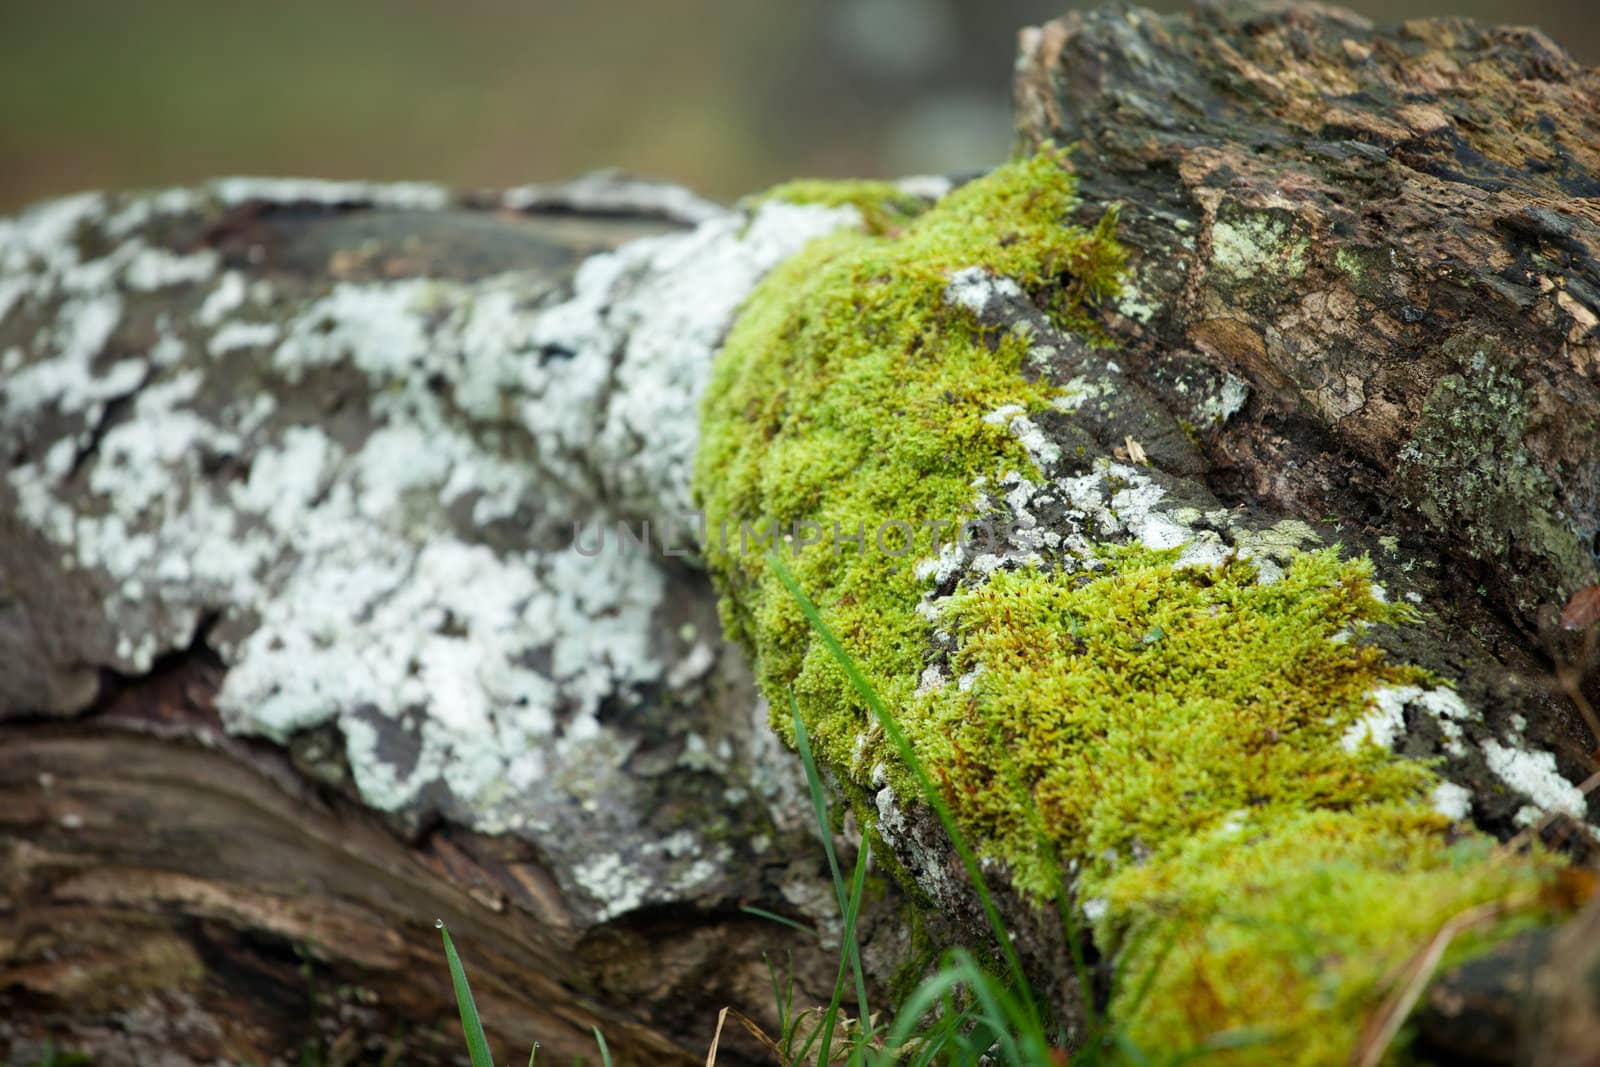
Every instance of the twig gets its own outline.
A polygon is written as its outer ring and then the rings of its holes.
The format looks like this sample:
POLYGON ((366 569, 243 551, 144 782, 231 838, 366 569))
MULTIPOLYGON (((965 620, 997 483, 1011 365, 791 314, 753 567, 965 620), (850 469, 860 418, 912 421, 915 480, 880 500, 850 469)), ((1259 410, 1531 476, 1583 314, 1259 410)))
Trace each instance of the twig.
POLYGON ((1571 662, 1558 665, 1555 675, 1561 687, 1586 723, 1597 746, 1600 746, 1600 718, 1582 691, 1582 683, 1595 649, 1596 635, 1600 627, 1590 626, 1584 636, 1582 653, 1571 662))
POLYGON ((707 1056, 706 1067, 714 1067, 722 1032, 726 1021, 730 1015, 746 1029, 774 1058, 779 1067, 787 1067, 782 1050, 759 1026, 736 1008, 725 1007, 719 1012, 713 1038, 707 1056))
POLYGON ((1368 1022, 1350 1060, 1351 1067, 1377 1067, 1405 1020, 1409 1015, 1453 939, 1461 932, 1494 920, 1533 901, 1532 896, 1484 903, 1465 910, 1446 921, 1424 948, 1414 955, 1402 975, 1409 974, 1404 983, 1394 990, 1368 1022))

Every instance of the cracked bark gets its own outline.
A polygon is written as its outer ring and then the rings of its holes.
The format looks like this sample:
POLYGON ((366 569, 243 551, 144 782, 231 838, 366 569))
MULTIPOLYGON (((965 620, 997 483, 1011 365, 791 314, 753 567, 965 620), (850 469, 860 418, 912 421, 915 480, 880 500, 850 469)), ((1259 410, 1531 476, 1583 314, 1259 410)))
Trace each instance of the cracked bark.
MULTIPOLYGON (((1555 625, 1566 598, 1594 582, 1600 540, 1600 212, 1600 72, 1579 66, 1539 31, 1438 18, 1383 28, 1328 5, 1208 3, 1179 18, 1119 6, 1077 14, 1023 33, 1015 94, 1020 145, 1074 142, 1087 204, 1122 204, 1122 235, 1131 250, 1135 291, 1110 321, 1119 360, 1157 400, 1147 413, 1101 435, 1105 446, 1144 425, 1198 427, 1205 488, 1219 500, 1257 514, 1298 517, 1373 555, 1382 578, 1425 604, 1429 619, 1419 633, 1384 637, 1394 651, 1440 672, 1496 727, 1515 720, 1574 783, 1593 771, 1595 743, 1554 680, 1565 666, 1596 690, 1593 650, 1555 625), (1192 384, 1220 371, 1248 383, 1250 396, 1240 415, 1216 425, 1194 409, 1192 384)), ((1549 958, 1539 936, 1438 983, 1420 1016, 1425 1047, 1491 1062, 1587 1062, 1596 1042, 1581 929, 1593 923, 1593 905, 1549 958), (1530 985, 1543 1005, 1532 1017, 1569 1020, 1570 1028, 1538 1024, 1520 1007, 1530 985)), ((1467 771, 1476 823, 1505 837, 1513 831, 1506 799, 1481 770, 1467 771)), ((1437 756, 1438 743, 1408 714, 1405 752, 1437 756)))

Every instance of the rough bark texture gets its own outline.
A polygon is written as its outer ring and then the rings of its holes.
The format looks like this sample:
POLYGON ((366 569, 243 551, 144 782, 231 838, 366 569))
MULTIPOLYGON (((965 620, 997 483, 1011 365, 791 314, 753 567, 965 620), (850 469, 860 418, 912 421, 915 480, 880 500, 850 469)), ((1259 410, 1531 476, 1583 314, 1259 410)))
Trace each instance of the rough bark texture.
MULTIPOLYGON (((1002 772, 988 758, 1032 743, 1031 720, 1048 716, 1057 739, 1082 721, 1026 702, 1026 650, 997 637, 992 661, 965 655, 974 600, 1000 572, 1044 574, 1020 595, 1012 582, 992 602, 996 630, 1094 581, 1104 547, 1178 548, 1196 565, 1247 554, 1275 574, 1307 546, 1369 553, 1383 590, 1422 612, 1421 624, 1372 630, 1368 639, 1448 684, 1375 693, 1371 737, 1400 754, 1437 761, 1436 810, 1502 838, 1547 819, 1581 860, 1592 850, 1595 803, 1576 788, 1594 768, 1595 741, 1576 709, 1595 698, 1593 647, 1555 625, 1569 597, 1596 582, 1600 442, 1595 185, 1597 79, 1536 33, 1437 20, 1381 30, 1335 8, 1203 8, 1170 18, 1120 6, 1023 32, 1016 96, 1023 155, 1048 142, 1073 145, 1087 227, 1117 204, 1132 282, 1103 320, 1112 347, 1090 347, 1054 319, 1063 287, 1024 257, 1016 279, 991 263, 1036 240, 1040 223, 996 184, 933 222, 1010 209, 993 244, 955 252, 947 290, 905 298, 917 323, 934 323, 908 345, 958 343, 969 313, 992 349, 1003 340, 1026 350, 1022 368, 1064 391, 1062 408, 990 412, 1029 452, 1033 473, 990 467, 972 506, 1012 539, 928 561, 921 598, 898 609, 930 619, 920 685, 893 648, 879 654, 854 608, 867 582, 811 590, 867 667, 923 722, 954 806, 973 796, 974 832, 1006 835, 994 858, 1015 860, 1020 821, 986 795, 1008 772, 1035 786, 1049 771, 1002 772), (995 683, 990 710, 980 669, 1011 671, 995 683), (967 725, 958 745, 939 745, 937 733, 967 725)), ((902 357, 876 284, 919 284, 913 268, 896 275, 892 231, 881 251, 845 246, 807 269, 837 271, 814 291, 762 291, 761 316, 780 340, 734 335, 743 364, 707 410, 739 486, 718 498, 715 471, 701 472, 708 499, 810 521, 832 516, 837 496, 817 480, 783 485, 810 427, 791 399, 762 404, 744 388, 766 360, 793 356, 789 373, 837 376, 816 435, 855 447, 843 393, 854 379, 829 358, 856 314, 884 339, 861 362, 902 357), (854 302, 837 280, 857 270, 854 302)), ((859 709, 812 706, 813 732, 840 738, 829 759, 862 792, 902 867, 943 911, 972 914, 970 897, 931 819, 875 770, 885 745, 859 709)), ((839 693, 775 601, 763 567, 728 556, 721 580, 772 692, 839 693)), ((1204 1018, 1266 1026, 1220 964, 1187 987, 1155 992, 1188 998, 1147 1036, 1192 1042, 1214 1036, 1204 1018)), ((1058 945, 1017 898, 1002 907, 1065 1019, 1080 1009, 1058 945)), ((1198 794, 1215 778, 1184 762, 1188 722, 1129 745, 1140 774, 1195 773, 1198 794)), ((875 382, 860 393, 890 435, 903 417, 910 437, 937 396, 884 400, 875 382)), ((845 477, 882 480, 878 496, 909 495, 901 473, 921 460, 909 455, 845 477)), ((1118 871, 1145 866, 1151 851, 1123 835, 1120 851, 1074 856, 1118 871)), ((1244 790, 1198 824, 1223 837, 1258 802, 1244 790)), ((1283 733, 1272 728, 1238 745, 1247 760, 1270 761, 1283 733)), ((1302 1062, 1330 1062, 1359 1041, 1356 1025, 1302 1062)), ((1127 920, 1106 932, 1126 982, 1127 920)), ((1182 777, 1144 801, 1185 804, 1182 777)), ((1038 692, 1060 692, 1065 671, 1038 670, 1038 692)), ((1059 621, 1032 629, 1074 655, 1059 621)), ((959 381, 942 393, 952 421, 962 416, 959 381)), ((1048 826, 1064 849, 1090 837, 1048 826)), ((1089 923, 1107 903, 1080 900, 1089 923)), ((1290 1042, 1324 1037, 1313 1022, 1290 1042)))
MULTIPOLYGON (((1074 142, 1086 202, 1122 204, 1121 232, 1132 256, 1133 285, 1110 324, 1123 361, 1165 410, 1196 431, 1202 482, 1225 503, 1298 517, 1373 553, 1383 579, 1428 606, 1430 625, 1409 654, 1435 665, 1490 714, 1524 713, 1532 741, 1556 753, 1565 776, 1580 781, 1592 766, 1593 742, 1554 685, 1553 667, 1583 652, 1554 622, 1570 595, 1595 581, 1600 538, 1600 218, 1600 72, 1578 66, 1537 30, 1479 27, 1462 20, 1423 20, 1380 29, 1341 9, 1305 4, 1261 7, 1203 5, 1193 17, 1163 17, 1119 6, 1024 31, 1016 94, 1021 141, 1074 142), (1219 420, 1195 406, 1192 377, 1222 373, 1249 388, 1238 415, 1219 420)), ((1503 829, 1506 815, 1478 799, 1474 818, 1503 829)), ((1108 425, 1107 443, 1140 426, 1108 425)))
MULTIPOLYGON (((1385 584, 1425 607, 1426 626, 1379 640, 1442 674, 1484 719, 1471 733, 1551 753, 1564 779, 1578 783, 1594 769, 1595 741, 1556 681, 1564 675, 1595 696, 1594 647, 1558 630, 1556 616, 1572 594, 1595 582, 1600 530, 1600 71, 1580 67, 1539 31, 1438 18, 1379 28, 1346 11, 1319 5, 1206 5, 1181 18, 1115 6, 1024 31, 1015 95, 1020 143, 1074 142, 1086 204, 1118 203, 1135 282, 1110 323, 1122 365, 1188 430, 1204 456, 1197 478, 1222 502, 1260 514, 1295 516, 1372 555, 1385 584), (1249 387, 1239 414, 1220 420, 1194 400, 1217 372, 1249 387)), ((1421 1018, 1424 1037, 1441 1055, 1493 1062, 1592 1062, 1594 997, 1580 929, 1593 924, 1592 911, 1560 938, 1561 949, 1536 983, 1531 977, 1546 949, 1537 935, 1441 984, 1421 1018), (1517 1005, 1530 984, 1563 1005, 1530 1019, 1517 1005)), ((1518 789, 1481 763, 1477 745, 1447 759, 1446 776, 1471 788, 1473 821, 1505 837, 1526 815, 1518 789)), ((1437 727, 1409 708, 1398 747, 1414 755, 1440 755, 1437 727)), ((1105 427, 1106 448, 1130 434, 1163 442, 1161 410, 1105 427)), ((1589 834, 1556 835, 1588 856, 1589 834)), ((1593 799, 1568 812, 1595 818, 1593 799)), ((1189 474, 1178 457, 1156 465, 1189 474)))
POLYGON ((1203 437, 1213 485, 1230 496, 1313 518, 1328 516, 1443 548, 1462 563, 1455 599, 1484 582, 1488 600, 1525 635, 1538 631, 1537 610, 1592 582, 1600 534, 1600 435, 1595 434, 1600 262, 1600 72, 1580 67, 1538 31, 1432 19, 1379 30, 1347 12, 1313 5, 1246 11, 1218 5, 1181 20, 1115 7, 1026 32, 1016 94, 1021 139, 1076 141, 1088 199, 1128 204, 1123 231, 1134 251, 1136 282, 1115 333, 1169 404, 1190 360, 1221 368, 1250 384, 1247 416, 1203 437))
MULTIPOLYGON (((592 558, 573 545, 573 525, 656 522, 687 511, 698 392, 738 305, 763 273, 815 236, 859 221, 853 209, 781 204, 729 213, 677 190, 600 180, 460 199, 429 187, 235 181, 150 196, 73 198, 0 224, 0 791, 0 1053, 26 1061, 48 1038, 115 1063, 293 1062, 307 1041, 332 1050, 329 1062, 451 1063, 462 1058, 432 919, 451 922, 492 1030, 516 1047, 538 1040, 558 1059, 586 1054, 596 1024, 624 1063, 689 1062, 720 1005, 765 1006, 763 954, 793 951, 803 987, 824 994, 833 977, 825 951, 736 909, 748 903, 827 926, 832 904, 796 774, 737 655, 720 641, 710 584, 682 559, 608 543, 592 558)), ((996 334, 1025 327, 1054 346, 1040 374, 1103 385, 1102 400, 1043 428, 1059 447, 1126 462, 1136 441, 1166 501, 1205 516, 1188 530, 1224 548, 1254 544, 1284 518, 1372 557, 1388 594, 1422 605, 1428 621, 1376 639, 1455 685, 1462 713, 1402 700, 1396 749, 1441 762, 1479 827, 1504 837, 1547 813, 1582 855, 1597 808, 1572 788, 1592 770, 1595 745, 1554 676, 1590 654, 1554 626, 1565 598, 1595 580, 1600 488, 1600 80, 1537 33, 1434 20, 1380 31, 1337 9, 1304 6, 1166 17, 1115 7, 1024 32, 1016 92, 1022 142, 1075 142, 1087 220, 1118 203, 1133 285, 1104 319, 1117 350, 1086 350, 1000 288, 972 308, 996 334)), ((1536 987, 1564 1027, 1522 1025, 1517 1011, 1476 1054, 1578 1063, 1593 1007, 1588 915, 1559 936, 1536 987)), ((955 925, 980 929, 952 856, 924 813, 879 797, 883 831, 905 869, 955 925)), ((1065 1019, 1077 1013, 1064 947, 1018 895, 1002 903, 1065 1019)), ((1460 1047, 1462 1006, 1480 991, 1501 1008, 1521 993, 1463 973, 1436 992, 1421 1021, 1442 1055, 1460 1047)), ((880 976, 911 956, 888 904, 865 944, 880 976)), ((1070 534, 1089 520, 1033 507, 1070 534)), ((1106 500, 1101 532, 1133 531, 1106 500)))

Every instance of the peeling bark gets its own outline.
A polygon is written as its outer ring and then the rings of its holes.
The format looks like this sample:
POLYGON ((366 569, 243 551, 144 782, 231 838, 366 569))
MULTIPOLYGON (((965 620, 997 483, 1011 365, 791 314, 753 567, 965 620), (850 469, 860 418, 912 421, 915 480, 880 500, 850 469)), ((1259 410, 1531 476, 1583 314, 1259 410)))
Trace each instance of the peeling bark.
POLYGON ((1124 203, 1123 231, 1134 254, 1134 283, 1112 328, 1148 384, 1180 411, 1184 371, 1197 363, 1235 375, 1251 387, 1245 417, 1216 426, 1196 420, 1218 490, 1310 518, 1327 516, 1442 549, 1468 567, 1463 588, 1489 583, 1489 598, 1527 636, 1539 631, 1538 611, 1593 581, 1600 517, 1600 436, 1594 432, 1600 362, 1600 213, 1600 73, 1577 65, 1538 31, 1430 19, 1378 30, 1353 14, 1312 4, 1246 9, 1216 3, 1180 20, 1119 7, 1071 17, 1025 33, 1016 96, 1021 140, 1075 142, 1089 200, 1124 203))
MULTIPOLYGON (((1577 65, 1540 32, 1445 19, 1379 29, 1347 11, 1319 5, 1209 5, 1184 18, 1113 7, 1025 31, 1015 92, 1021 141, 1074 142, 1087 202, 1120 204, 1134 281, 1109 323, 1122 363, 1155 399, 1160 422, 1184 425, 1204 455, 1197 481, 1225 504, 1307 521, 1329 541, 1370 551, 1387 588, 1424 608, 1426 626, 1383 638, 1397 653, 1440 672, 1493 729, 1522 734, 1576 783, 1593 769, 1594 742, 1555 679, 1561 666, 1583 675, 1594 649, 1559 630, 1556 619, 1571 594, 1595 582, 1600 545, 1600 231, 1600 72, 1577 65), (1218 418, 1201 380, 1241 383, 1238 412, 1218 418)), ((1475 822, 1507 835, 1516 812, 1481 769, 1472 772, 1475 822)), ((1406 752, 1439 753, 1438 736, 1408 711, 1406 752)), ((1191 475, 1195 465, 1156 458, 1158 467, 1191 475)))

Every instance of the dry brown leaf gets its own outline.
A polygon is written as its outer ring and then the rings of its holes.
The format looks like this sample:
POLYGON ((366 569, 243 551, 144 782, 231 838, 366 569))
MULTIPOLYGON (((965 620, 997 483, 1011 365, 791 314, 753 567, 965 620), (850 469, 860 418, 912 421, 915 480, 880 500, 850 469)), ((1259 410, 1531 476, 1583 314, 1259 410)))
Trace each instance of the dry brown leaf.
POLYGON ((1560 624, 1564 629, 1573 631, 1586 629, 1600 620, 1600 585, 1591 585, 1575 593, 1567 604, 1560 618, 1560 624))

